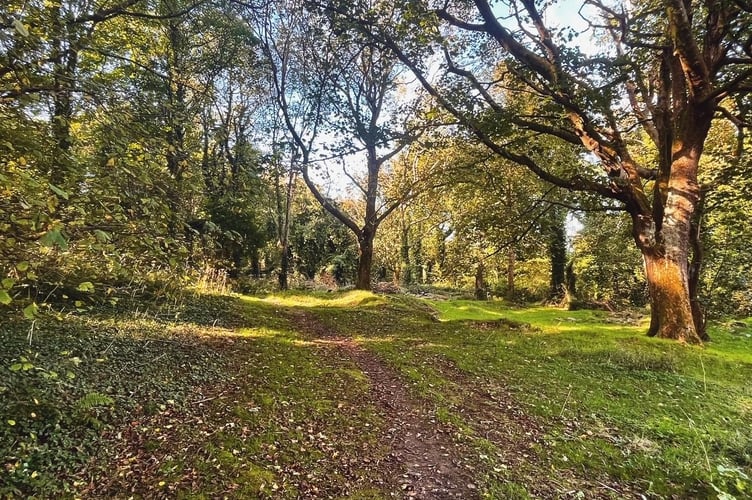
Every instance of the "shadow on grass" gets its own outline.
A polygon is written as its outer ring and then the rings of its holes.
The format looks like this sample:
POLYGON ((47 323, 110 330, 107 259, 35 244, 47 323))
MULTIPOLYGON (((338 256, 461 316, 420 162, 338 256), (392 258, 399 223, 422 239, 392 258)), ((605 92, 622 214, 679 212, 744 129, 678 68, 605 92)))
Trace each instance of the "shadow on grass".
MULTIPOLYGON (((532 413, 546 420, 550 428, 549 453, 566 458, 555 465, 561 469, 584 468, 630 482, 655 495, 704 496, 712 494, 711 483, 725 491, 739 492, 733 478, 742 478, 739 488, 747 488, 752 464, 752 414, 749 409, 752 360, 743 351, 743 343, 724 332, 714 332, 718 340, 703 349, 645 337, 643 327, 606 323, 602 312, 535 307, 530 309, 510 308, 502 303, 480 303, 469 301, 421 301, 404 297, 364 301, 345 295, 316 298, 303 306, 344 335, 351 336, 396 367, 423 393, 441 403, 455 399, 439 393, 447 388, 446 375, 436 370, 432 360, 443 359, 486 387, 504 386, 532 413), (514 328, 518 322, 531 324, 535 329, 514 328), (620 464, 615 467, 600 459, 607 456, 620 464), (740 474, 728 478, 727 470, 738 470, 740 474)), ((294 307, 295 294, 271 301, 294 307)))
POLYGON ((100 310, 86 316, 68 316, 64 320, 40 319, 29 347, 26 324, 3 325, 0 341, 4 347, 0 352, 0 456, 3 468, 0 496, 56 497, 68 495, 102 497, 141 495, 191 495, 240 498, 341 496, 374 489, 372 465, 359 457, 380 457, 375 438, 380 424, 367 400, 367 383, 353 375, 354 367, 343 361, 322 360, 315 348, 299 341, 280 306, 269 301, 238 297, 196 296, 185 300, 179 310, 141 307, 138 311, 100 310), (359 427, 358 439, 352 439, 352 426, 359 427))

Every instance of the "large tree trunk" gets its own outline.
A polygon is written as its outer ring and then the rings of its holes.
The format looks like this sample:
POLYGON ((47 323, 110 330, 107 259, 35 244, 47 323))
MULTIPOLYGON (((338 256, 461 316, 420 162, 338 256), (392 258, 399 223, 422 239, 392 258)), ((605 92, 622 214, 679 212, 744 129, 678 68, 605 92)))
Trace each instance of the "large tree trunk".
POLYGON ((355 288, 361 290, 371 290, 371 272, 373 256, 373 242, 375 234, 375 230, 364 229, 358 236, 359 250, 359 257, 357 274, 355 288))
MULTIPOLYGON (((648 335, 696 344, 702 343, 704 327, 698 303, 692 304, 697 295, 697 287, 702 256, 699 244, 699 222, 695 219, 701 212, 701 194, 697 179, 700 159, 715 110, 714 103, 710 102, 694 103, 672 114, 667 111, 656 115, 658 127, 661 131, 657 177, 654 183, 652 214, 645 211, 633 213, 634 234, 637 245, 643 256, 651 303, 651 321, 648 335), (694 260, 690 264, 690 252, 694 260)), ((675 59, 665 64, 665 70, 673 72, 679 79, 682 70, 675 59)), ((668 95, 663 95, 661 106, 668 106, 668 95)))
POLYGON ((376 153, 375 146, 370 145, 367 149, 368 167, 368 173, 365 206, 365 218, 363 228, 356 232, 358 238, 359 248, 359 256, 358 269, 356 281, 356 289, 363 290, 371 290, 371 271, 373 256, 373 245, 376 233, 379 223, 377 215, 376 200, 378 192, 378 175, 380 170, 381 164, 376 153))
POLYGON ((643 253, 646 275, 649 288, 651 303, 651 321, 648 335, 677 340, 689 343, 701 343, 694 321, 690 299, 686 268, 686 262, 677 261, 673 258, 653 253, 643 253))
POLYGON ((670 169, 663 167, 663 172, 670 173, 659 178, 657 183, 652 217, 641 215, 633 217, 636 242, 643 256, 651 303, 651 322, 648 335, 696 344, 702 342, 693 312, 690 265, 689 259, 692 233, 692 220, 700 198, 699 187, 697 183, 697 168, 702 148, 702 140, 691 141, 685 136, 683 141, 676 140, 672 148, 670 169))
POLYGON ((693 308, 688 254, 689 238, 689 220, 682 220, 691 216, 689 212, 684 212, 684 217, 666 218, 659 237, 665 238, 665 243, 658 242, 648 248, 640 245, 643 257, 651 304, 651 319, 648 335, 695 344, 701 343, 702 327, 695 322, 699 319, 693 308))

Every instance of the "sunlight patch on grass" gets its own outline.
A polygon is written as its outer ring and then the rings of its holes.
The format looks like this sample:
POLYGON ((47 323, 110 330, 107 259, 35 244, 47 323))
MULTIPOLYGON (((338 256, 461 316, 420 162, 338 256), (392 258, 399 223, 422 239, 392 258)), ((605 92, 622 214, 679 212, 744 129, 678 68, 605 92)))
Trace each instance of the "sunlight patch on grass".
MULTIPOLYGON (((393 336, 389 336, 375 337, 371 336, 367 337, 358 335, 352 337, 357 343, 362 345, 391 344, 398 340, 399 340, 399 343, 412 344, 423 346, 427 345, 424 338, 408 337, 401 337, 397 338, 393 336)), ((437 346, 448 347, 442 344, 434 344, 437 346)))
POLYGON ((431 342, 421 342, 414 346, 418 348, 433 349, 437 348, 442 349, 444 349, 450 347, 448 346, 450 345, 446 344, 431 342))
MULTIPOLYGON (((488 388, 497 384, 510 393, 529 413, 547 422, 546 449, 542 453, 565 458, 555 462, 554 469, 584 469, 648 489, 658 496, 705 497, 712 491, 709 482, 736 494, 741 487, 716 476, 716 465, 730 464, 748 473, 752 462, 752 438, 749 421, 752 403, 747 381, 752 377, 752 341, 741 331, 711 330, 712 342, 703 347, 679 345, 674 342, 645 336, 646 317, 639 326, 617 323, 621 318, 602 311, 573 311, 552 307, 517 308, 502 301, 477 302, 466 300, 439 301, 402 299, 398 307, 387 306, 388 321, 380 314, 362 314, 362 309, 333 311, 330 320, 344 334, 352 334, 362 346, 375 351, 403 373, 413 389, 447 411, 442 419, 461 428, 464 418, 454 407, 464 393, 462 386, 455 386, 434 360, 441 358, 488 388), (515 328, 517 322, 539 329, 515 328), (416 319, 430 307, 425 321, 416 319)), ((492 484, 484 484, 484 491, 493 491, 492 484)))
POLYGON ((494 310, 489 307, 481 307, 476 303, 469 303, 469 301, 424 301, 440 312, 439 320, 443 322, 465 320, 488 321, 498 319, 505 316, 500 311, 494 310))
POLYGON ((290 344, 295 346, 298 347, 302 347, 307 348, 314 347, 321 344, 323 342, 316 340, 317 341, 302 340, 300 339, 290 340, 290 344))
POLYGON ((371 292, 359 290, 353 290, 344 292, 305 292, 291 291, 272 294, 264 297, 242 296, 241 299, 247 302, 285 307, 322 308, 360 307, 367 306, 384 305, 387 301, 381 296, 376 295, 371 292))
POLYGON ((226 335, 229 336, 234 336, 256 338, 264 338, 271 339, 279 337, 284 337, 288 335, 288 334, 280 330, 275 329, 257 328, 244 328, 236 331, 238 333, 226 335))
POLYGON ((752 397, 740 396, 736 401, 736 407, 744 414, 748 416, 752 415, 752 397))
POLYGON ((715 325, 708 330, 712 341, 705 345, 705 350, 709 353, 724 357, 724 358, 747 364, 752 364, 752 338, 738 332, 733 332, 715 325))
POLYGON ((541 329, 544 334, 576 334, 588 336, 599 334, 608 334, 612 336, 632 336, 640 334, 642 327, 603 322, 603 313, 588 310, 570 311, 562 308, 537 306, 522 309, 509 306, 506 302, 496 300, 481 303, 463 300, 449 300, 445 301, 424 301, 439 312, 438 318, 441 322, 464 321, 493 321, 501 319, 506 319, 529 324, 533 327, 541 329))

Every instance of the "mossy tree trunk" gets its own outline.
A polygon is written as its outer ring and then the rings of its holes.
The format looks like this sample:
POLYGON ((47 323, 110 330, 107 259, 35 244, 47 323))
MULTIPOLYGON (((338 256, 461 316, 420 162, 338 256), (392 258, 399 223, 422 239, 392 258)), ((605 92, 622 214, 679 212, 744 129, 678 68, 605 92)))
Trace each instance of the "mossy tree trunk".
POLYGON ((550 284, 549 299, 556 302, 560 301, 564 298, 566 289, 566 264, 567 260, 566 233, 565 225, 566 221, 566 212, 558 207, 554 207, 550 216, 548 231, 548 248, 551 261, 551 277, 550 284))

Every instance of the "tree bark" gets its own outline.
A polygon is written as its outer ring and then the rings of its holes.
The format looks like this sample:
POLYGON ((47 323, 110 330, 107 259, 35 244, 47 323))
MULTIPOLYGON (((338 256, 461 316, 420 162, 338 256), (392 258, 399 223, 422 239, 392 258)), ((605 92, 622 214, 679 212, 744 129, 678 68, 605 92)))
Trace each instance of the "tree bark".
MULTIPOLYGON (((656 183, 653 217, 642 214, 633 214, 636 242, 643 256, 651 303, 651 322, 648 335, 696 344, 702 342, 693 314, 689 257, 692 229, 692 222, 700 197, 697 181, 697 169, 704 139, 711 122, 708 117, 707 127, 693 127, 688 134, 680 128, 673 145, 670 166, 662 165, 662 170, 669 172, 664 183, 656 183)), ((685 123, 685 127, 693 126, 685 123)))
MULTIPOLYGON (((53 22, 53 32, 51 60, 54 69, 53 84, 53 110, 51 118, 51 129, 55 142, 55 166, 51 168, 50 181, 57 186, 65 187, 71 176, 73 167, 71 152, 73 141, 71 134, 71 124, 74 112, 73 107, 73 88, 76 80, 79 60, 77 35, 72 28, 66 26, 66 16, 61 5, 52 8, 53 22)), ((58 201, 64 203, 65 199, 58 201)))
POLYGON ((291 214, 294 191, 295 172, 291 164, 289 172, 285 198, 284 214, 281 221, 280 234, 281 261, 279 277, 279 286, 281 290, 287 290, 289 287, 288 279, 289 275, 289 239, 291 220, 291 214))
POLYGON ((371 272, 373 256, 373 243, 375 232, 366 228, 358 235, 359 253, 358 267, 355 288, 359 290, 371 290, 371 272))
POLYGON ((550 300, 557 302, 561 301, 564 297, 566 289, 566 246, 565 215, 559 209, 555 209, 551 216, 548 239, 549 238, 548 246, 551 263, 551 288, 549 294, 550 300))
POLYGON ((379 159, 374 145, 376 141, 372 137, 366 150, 368 171, 367 186, 365 192, 366 197, 365 204, 365 219, 363 228, 356 233, 359 245, 359 254, 358 269, 356 281, 356 289, 363 290, 371 290, 371 270, 373 258, 373 243, 379 223, 376 204, 378 189, 378 175, 383 162, 379 159))
POLYGON ((516 255, 514 247, 510 247, 508 251, 507 258, 507 268, 506 272, 507 282, 506 298, 509 300, 514 300, 515 296, 515 273, 516 255))
POLYGON ((400 278, 398 281, 405 285, 409 285, 413 283, 412 269, 410 259, 409 232, 409 228, 406 226, 401 227, 401 248, 400 253, 401 257, 400 270, 400 278))
POLYGON ((577 292, 576 281, 577 279, 574 268, 574 258, 567 263, 565 273, 566 271, 566 291, 570 301, 574 301, 577 300, 577 292))
POLYGON ((686 270, 686 265, 671 258, 652 253, 644 253, 645 271, 648 282, 651 301, 651 322, 648 335, 671 339, 694 344, 700 344, 701 340, 695 327, 689 296, 689 291, 686 270))
POLYGON ((479 262, 476 272, 475 279, 475 298, 478 300, 487 300, 488 296, 485 284, 485 271, 483 262, 479 262))

